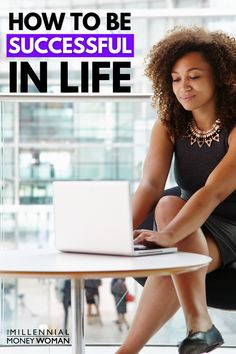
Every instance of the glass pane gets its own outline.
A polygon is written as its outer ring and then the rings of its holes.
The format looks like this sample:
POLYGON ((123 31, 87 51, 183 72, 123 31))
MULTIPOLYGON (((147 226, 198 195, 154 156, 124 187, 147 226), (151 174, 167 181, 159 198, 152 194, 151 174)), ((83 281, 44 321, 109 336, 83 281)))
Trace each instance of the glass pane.
POLYGON ((14 134, 14 121, 16 104, 8 103, 5 102, 4 105, 4 121, 3 138, 5 142, 13 142, 14 134))
POLYGON ((53 138, 54 141, 64 141, 68 139, 70 140, 73 139, 73 103, 55 103, 22 103, 20 106, 20 141, 24 142, 33 141, 35 142, 43 140, 44 141, 49 141, 53 138))

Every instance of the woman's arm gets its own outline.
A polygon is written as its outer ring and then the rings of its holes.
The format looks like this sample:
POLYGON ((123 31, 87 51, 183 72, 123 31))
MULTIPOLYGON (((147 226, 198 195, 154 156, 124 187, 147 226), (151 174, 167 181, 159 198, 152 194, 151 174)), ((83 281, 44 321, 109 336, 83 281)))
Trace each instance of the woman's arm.
POLYGON ((139 230, 135 231, 136 243, 142 242, 144 240, 154 242, 162 246, 171 246, 189 235, 202 225, 216 207, 220 203, 230 195, 236 188, 236 128, 234 128, 229 137, 229 148, 227 153, 225 156, 209 176, 204 187, 200 188, 186 203, 173 220, 160 232, 155 232, 144 230, 145 231, 139 230))
POLYGON ((167 129, 161 121, 156 121, 152 130, 152 131, 149 149, 144 163, 143 174, 139 187, 135 193, 132 201, 133 221, 134 228, 137 228, 144 220, 157 203, 163 191, 169 171, 173 154, 173 144, 169 136, 167 129))

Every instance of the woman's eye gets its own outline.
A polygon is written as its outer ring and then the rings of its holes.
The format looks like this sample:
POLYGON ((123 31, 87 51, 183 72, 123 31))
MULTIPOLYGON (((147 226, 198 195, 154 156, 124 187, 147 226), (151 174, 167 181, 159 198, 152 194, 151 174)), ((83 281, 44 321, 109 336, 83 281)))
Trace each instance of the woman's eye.
POLYGON ((191 80, 195 80, 201 77, 199 76, 193 76, 195 77, 190 77, 191 80))
POLYGON ((172 78, 172 82, 176 82, 181 80, 178 78, 172 78))

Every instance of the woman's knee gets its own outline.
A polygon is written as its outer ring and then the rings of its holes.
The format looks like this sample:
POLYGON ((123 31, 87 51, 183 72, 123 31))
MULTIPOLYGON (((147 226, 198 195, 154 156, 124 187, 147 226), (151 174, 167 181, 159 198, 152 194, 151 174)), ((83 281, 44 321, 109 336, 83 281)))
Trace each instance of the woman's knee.
POLYGON ((171 221, 175 215, 176 215, 186 202, 182 199, 180 197, 174 196, 163 196, 159 201, 155 209, 155 219, 157 223, 167 223, 171 221))

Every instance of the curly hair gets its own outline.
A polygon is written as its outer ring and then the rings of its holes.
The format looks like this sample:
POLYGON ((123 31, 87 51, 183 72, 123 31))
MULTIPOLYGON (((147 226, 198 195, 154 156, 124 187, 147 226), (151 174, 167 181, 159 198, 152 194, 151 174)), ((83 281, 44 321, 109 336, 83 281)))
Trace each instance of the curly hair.
POLYGON ((221 120, 222 124, 226 126, 233 126, 236 122, 236 40, 225 33, 218 31, 211 32, 200 27, 182 27, 178 26, 167 32, 166 37, 153 46, 149 54, 145 60, 146 65, 145 72, 146 76, 152 80, 153 95, 152 100, 153 107, 158 109, 158 115, 162 121, 167 127, 171 136, 182 136, 186 131, 188 123, 192 116, 191 112, 184 109, 173 94, 171 72, 175 62, 189 52, 200 52, 212 68, 216 86, 216 109, 217 115, 221 120))

